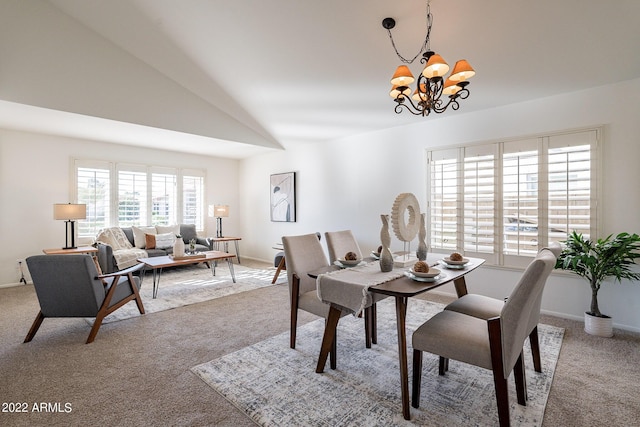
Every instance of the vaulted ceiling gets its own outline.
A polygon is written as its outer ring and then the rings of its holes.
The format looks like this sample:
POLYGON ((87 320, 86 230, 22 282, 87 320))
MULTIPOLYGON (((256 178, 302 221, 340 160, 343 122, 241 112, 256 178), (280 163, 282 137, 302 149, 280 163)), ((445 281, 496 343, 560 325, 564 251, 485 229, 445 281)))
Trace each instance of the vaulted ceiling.
MULTIPOLYGON (((12 37, 12 42, 0 42, 0 63, 10 60, 9 71, 0 70, 0 79, 6 77, 4 89, 0 80, 0 126, 28 130, 35 120, 38 129, 56 133, 235 158, 429 120, 437 120, 440 116, 424 118, 393 112, 394 102, 388 97, 389 79, 399 62, 381 22, 384 17, 395 17, 394 39, 402 55, 413 58, 421 46, 426 31, 425 0, 271 0, 267 1, 229 0, 2 0, 0 37, 12 37), (49 65, 38 74, 22 58, 46 40, 58 38, 78 55, 68 69, 49 65), (79 82, 73 73, 84 66, 95 78, 79 82), (67 97, 55 93, 56 86, 76 95, 67 97), (86 51, 97 56, 85 65, 86 51), (55 20, 56 28, 40 24, 36 17, 49 24, 55 20), (121 95, 123 79, 130 85, 121 95), (76 94, 87 93, 88 101, 76 94), (166 101, 162 108, 150 108, 166 101)), ((640 3, 636 0, 540 0, 533 2, 506 0, 432 0, 431 48, 452 64, 465 57, 478 72, 469 85, 471 95, 457 112, 447 112, 443 116, 466 113, 594 87, 640 77, 640 3)), ((56 62, 43 51, 30 60, 33 65, 46 58, 49 64, 56 62)), ((411 68, 416 75, 422 67, 416 61, 411 68)), ((70 62, 64 54, 58 60, 70 62)))

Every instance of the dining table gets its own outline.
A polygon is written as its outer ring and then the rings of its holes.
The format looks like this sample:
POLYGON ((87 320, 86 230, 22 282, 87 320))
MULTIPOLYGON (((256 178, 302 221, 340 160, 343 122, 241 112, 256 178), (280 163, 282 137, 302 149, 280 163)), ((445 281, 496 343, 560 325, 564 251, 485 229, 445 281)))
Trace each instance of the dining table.
POLYGON ((322 373, 335 338, 338 324, 342 311, 346 310, 358 316, 366 308, 387 297, 393 297, 395 302, 403 418, 409 420, 411 416, 410 411, 406 325, 406 318, 408 299, 453 282, 458 297, 467 294, 465 276, 482 265, 486 260, 478 258, 464 258, 468 261, 462 265, 445 264, 445 254, 429 253, 425 261, 430 267, 440 270, 439 274, 430 280, 413 276, 409 270, 414 264, 401 263, 390 272, 382 272, 378 261, 363 262, 353 267, 334 265, 308 272, 308 276, 316 278, 318 297, 331 306, 325 326, 316 372, 322 373))

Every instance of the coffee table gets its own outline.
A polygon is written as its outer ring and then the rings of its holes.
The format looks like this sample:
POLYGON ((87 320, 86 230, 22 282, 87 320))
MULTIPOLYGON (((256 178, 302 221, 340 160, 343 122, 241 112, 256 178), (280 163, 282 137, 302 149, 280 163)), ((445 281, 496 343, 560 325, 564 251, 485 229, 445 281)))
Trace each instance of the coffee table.
POLYGON ((201 263, 206 263, 210 266, 213 276, 215 277, 216 262, 220 260, 227 260, 233 283, 237 283, 236 282, 232 259, 236 255, 219 251, 201 252, 199 257, 188 257, 180 259, 174 259, 171 255, 165 256, 141 258, 137 259, 137 261, 145 264, 143 275, 147 268, 151 268, 153 272, 153 298, 156 299, 161 276, 162 269, 166 267, 171 267, 201 263))

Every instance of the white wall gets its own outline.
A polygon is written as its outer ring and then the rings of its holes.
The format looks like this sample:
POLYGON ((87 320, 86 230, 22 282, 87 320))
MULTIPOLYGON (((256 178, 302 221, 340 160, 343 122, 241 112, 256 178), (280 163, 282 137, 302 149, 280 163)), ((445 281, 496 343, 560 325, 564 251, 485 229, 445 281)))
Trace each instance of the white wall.
MULTIPOLYGON (((636 189, 640 178, 640 102, 640 79, 476 113, 464 114, 464 107, 445 118, 416 118, 416 124, 346 139, 304 146, 281 153, 273 153, 241 161, 240 169, 240 204, 251 209, 243 209, 241 218, 244 255, 272 261, 275 252, 271 247, 285 235, 352 228, 365 252, 379 246, 380 213, 388 213, 398 193, 413 192, 424 208, 426 194, 424 157, 426 149, 431 147, 497 140, 563 130, 604 125, 602 215, 602 235, 624 231, 640 232, 640 192, 636 189), (297 171, 297 223, 274 223, 269 220, 269 174, 297 171)), ((543 310, 581 319, 591 297, 588 285, 570 276, 555 273, 545 290, 543 310)), ((640 283, 606 284, 600 294, 601 311, 614 316, 614 325, 640 331, 640 283)), ((498 297, 506 296, 520 273, 486 268, 469 277, 471 289, 498 297)), ((396 239, 393 250, 402 249, 396 239)))
MULTIPOLYGON (((36 254, 41 254, 43 249, 63 247, 65 242, 65 222, 53 220, 53 203, 75 202, 70 199, 71 166, 72 158, 91 159, 187 168, 206 169, 205 196, 206 204, 230 204, 230 217, 224 219, 224 231, 230 235, 239 233, 239 218, 236 214, 238 207, 238 160, 233 160, 132 147, 121 145, 5 130, 0 129, 0 232, 2 247, 0 254, 0 285, 19 283, 17 260, 36 254)), ((206 217, 207 230, 202 234, 215 236, 215 219, 206 217)))

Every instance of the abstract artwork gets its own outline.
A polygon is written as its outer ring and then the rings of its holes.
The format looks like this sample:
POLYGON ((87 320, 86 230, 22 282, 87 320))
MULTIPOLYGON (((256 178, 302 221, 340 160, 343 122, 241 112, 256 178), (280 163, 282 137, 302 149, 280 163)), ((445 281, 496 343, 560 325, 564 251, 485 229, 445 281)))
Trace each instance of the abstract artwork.
POLYGON ((295 171, 286 173, 274 174, 270 176, 270 205, 271 221, 276 222, 296 222, 295 189, 295 171))

